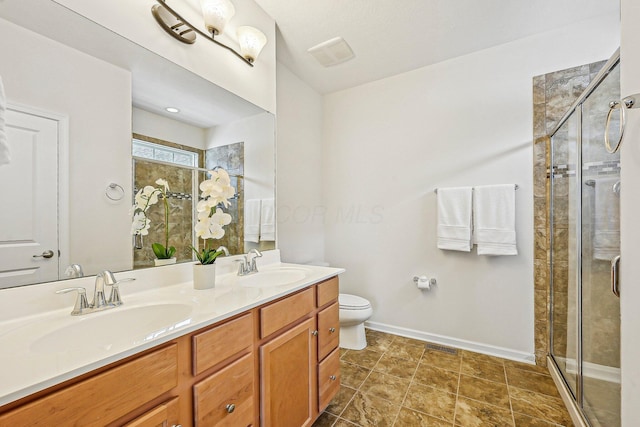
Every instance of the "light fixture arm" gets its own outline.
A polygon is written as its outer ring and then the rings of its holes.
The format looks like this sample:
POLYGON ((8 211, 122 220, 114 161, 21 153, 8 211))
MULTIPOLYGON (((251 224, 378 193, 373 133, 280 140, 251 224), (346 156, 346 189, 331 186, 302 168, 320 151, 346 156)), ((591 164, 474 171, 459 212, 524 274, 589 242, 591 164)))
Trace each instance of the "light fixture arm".
POLYGON ((162 27, 166 31, 171 35, 182 42, 190 44, 195 41, 195 37, 190 41, 182 36, 189 31, 176 32, 176 30, 183 25, 187 27, 192 31, 221 47, 227 49, 249 66, 253 67, 253 64, 234 49, 214 39, 213 35, 209 35, 191 24, 167 4, 165 0, 155 0, 159 4, 152 7, 152 12, 157 21, 162 27), (178 22, 175 24, 171 25, 165 21, 164 14, 162 9, 172 15, 178 22))

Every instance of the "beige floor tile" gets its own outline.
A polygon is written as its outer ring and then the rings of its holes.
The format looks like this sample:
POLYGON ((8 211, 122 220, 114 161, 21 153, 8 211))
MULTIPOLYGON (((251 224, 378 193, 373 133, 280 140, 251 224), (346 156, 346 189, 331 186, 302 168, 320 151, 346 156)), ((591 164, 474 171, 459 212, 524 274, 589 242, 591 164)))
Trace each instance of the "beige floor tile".
POLYGON ((360 387, 371 371, 371 370, 354 364, 343 361, 342 360, 340 364, 341 372, 340 370, 341 378, 341 384, 356 389, 360 387))
POLYGON ((334 427, 360 427, 360 425, 343 419, 339 418, 333 426, 334 427))
POLYGON ((382 352, 386 351, 393 341, 394 339, 394 335, 389 334, 377 331, 367 329, 366 332, 367 344, 367 348, 375 351, 382 352))
POLYGON ((428 386, 413 382, 409 388, 403 406, 419 411, 431 416, 442 419, 446 421, 452 422, 455 408, 456 395, 428 386))
POLYGON ((424 349, 426 342, 424 341, 406 337, 399 336, 395 336, 393 343, 395 344, 402 345, 408 345, 417 347, 421 347, 424 349))
POLYGON ((506 380, 504 366, 500 364, 489 363, 467 358, 466 360, 463 356, 461 367, 461 373, 467 375, 498 382, 506 383, 506 380))
POLYGON ((530 371, 515 369, 509 369, 507 372, 507 380, 509 385, 523 389, 525 389, 540 393, 559 398, 560 396, 554 382, 550 376, 540 374, 530 371))
POLYGON ((486 426, 505 427, 514 425, 511 411, 506 409, 462 397, 458 397, 455 412, 455 425, 465 427, 482 427, 486 426))
POLYGON ((504 363, 507 373, 511 369, 516 369, 530 371, 546 375, 550 375, 547 367, 523 363, 509 360, 505 360, 504 363))
POLYGON ((462 350, 462 356, 463 360, 465 359, 470 360, 474 360, 480 362, 497 364, 504 365, 504 359, 493 356, 487 355, 481 353, 473 352, 465 350, 462 350))
POLYGON ((384 354, 372 370, 392 375, 400 378, 411 379, 415 372, 418 365, 418 361, 404 359, 384 354))
POLYGON ((341 360, 347 362, 355 364, 364 367, 368 369, 372 369, 378 361, 382 355, 382 353, 368 349, 360 350, 359 351, 351 350, 343 356, 342 356, 341 360))
POLYGON ((461 375, 458 393, 461 396, 480 401, 496 406, 510 410, 510 405, 508 389, 506 384, 465 375, 461 375))
POLYGON ((357 392, 347 407, 343 412, 340 418, 357 424, 364 427, 372 426, 381 427, 392 427, 399 409, 398 405, 378 397, 357 392))
POLYGON ((360 390, 363 394, 371 395, 385 399, 399 405, 401 404, 409 387, 410 381, 409 379, 403 379, 393 376, 373 371, 361 387, 360 390))
POLYGON ((353 397, 356 391, 355 389, 342 385, 338 393, 332 400, 328 406, 324 411, 338 416, 339 416, 353 397))
POLYGON ((534 418, 537 418, 561 425, 567 425, 571 423, 570 417, 562 400, 558 398, 511 386, 509 386, 509 392, 513 411, 519 413, 527 415, 534 418))
POLYGON ((390 345, 385 354, 395 357, 408 360, 416 361, 416 362, 420 361, 424 351, 424 347, 413 346, 411 345, 396 344, 394 339, 394 343, 390 345))
POLYGON ((416 371, 414 378, 414 381, 446 391, 450 393, 457 393, 458 387, 459 373, 423 363, 421 363, 416 371))
POLYGON ((535 418, 530 417, 524 414, 514 413, 515 425, 517 427, 569 427, 567 426, 563 426, 543 420, 535 418))
POLYGON ((460 354, 455 355, 443 352, 432 350, 426 349, 422 357, 421 363, 456 372, 460 372, 460 368, 462 359, 460 354))
POLYGON ((333 425, 337 419, 338 418, 334 415, 324 412, 320 415, 320 416, 314 423, 312 427, 329 427, 333 426, 333 425))
POLYGON ((442 420, 408 408, 402 407, 394 425, 397 427, 451 427, 453 423, 442 420))

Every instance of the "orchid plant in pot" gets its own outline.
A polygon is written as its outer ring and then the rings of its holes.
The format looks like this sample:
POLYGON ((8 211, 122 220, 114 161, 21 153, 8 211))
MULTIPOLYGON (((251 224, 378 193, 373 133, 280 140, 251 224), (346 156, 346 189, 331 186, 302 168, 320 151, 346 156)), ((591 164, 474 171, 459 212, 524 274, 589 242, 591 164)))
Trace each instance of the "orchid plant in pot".
MULTIPOLYGON (((164 212, 164 244, 160 243, 152 243, 152 250, 156 257, 155 265, 163 265, 175 263, 176 259, 174 256, 176 250, 174 246, 169 246, 169 204, 168 200, 169 184, 165 179, 158 179, 155 183, 160 187, 155 187, 147 185, 136 194, 132 208, 133 214, 132 229, 132 233, 135 237, 148 235, 148 231, 152 222, 147 214, 150 207, 158 203, 160 196, 162 197, 164 212)), ((142 248, 141 244, 135 247, 142 248)))
POLYGON ((231 184, 229 175, 224 169, 218 168, 209 172, 210 177, 202 182, 199 187, 201 191, 201 199, 197 204, 196 208, 198 221, 195 227, 196 236, 203 239, 204 243, 202 249, 192 248, 199 262, 194 265, 194 289, 207 289, 215 286, 215 262, 218 256, 222 255, 225 251, 215 249, 209 246, 209 241, 222 238, 225 234, 224 226, 231 223, 232 217, 222 209, 230 205, 230 200, 235 194, 235 189, 231 184))

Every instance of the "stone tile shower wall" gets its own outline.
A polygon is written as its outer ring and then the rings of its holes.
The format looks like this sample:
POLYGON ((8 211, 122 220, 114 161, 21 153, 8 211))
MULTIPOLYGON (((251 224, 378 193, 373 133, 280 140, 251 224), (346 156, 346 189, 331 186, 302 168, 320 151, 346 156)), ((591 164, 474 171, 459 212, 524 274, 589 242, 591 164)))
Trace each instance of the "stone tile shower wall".
MULTIPOLYGON (((193 171, 175 166, 163 165, 136 159, 135 164, 134 186, 135 192, 147 185, 157 186, 154 182, 159 178, 166 179, 170 185, 169 202, 169 228, 170 232, 169 245, 175 247, 177 262, 193 261, 193 254, 191 248, 193 237, 193 218, 192 214, 195 204, 193 198, 193 171)), ((164 206, 161 199, 157 204, 152 206, 148 212, 151 223, 148 235, 143 237, 143 249, 133 249, 134 257, 134 269, 154 266, 155 256, 151 248, 152 243, 164 243, 164 206)), ((142 135, 134 134, 134 138, 170 147, 198 153, 202 168, 204 151, 142 135)))
MULTIPOLYGON (((535 288, 534 305, 535 327, 534 334, 536 363, 545 366, 549 350, 550 326, 549 322, 550 294, 549 278, 550 274, 549 219, 550 190, 549 169, 550 163, 550 140, 547 136, 595 76, 606 61, 601 61, 539 76, 533 77, 533 94, 534 166, 534 280, 535 288)), ((554 273, 556 314, 558 309, 565 310, 564 316, 559 317, 570 318, 567 286, 569 286, 569 264, 568 247, 570 239, 569 218, 570 211, 567 202, 567 194, 569 187, 567 182, 564 190, 558 186, 554 189, 556 194, 554 237, 556 256, 554 260, 554 273)), ((566 341, 567 324, 555 325, 555 339, 554 348, 562 353, 567 352, 566 341)))

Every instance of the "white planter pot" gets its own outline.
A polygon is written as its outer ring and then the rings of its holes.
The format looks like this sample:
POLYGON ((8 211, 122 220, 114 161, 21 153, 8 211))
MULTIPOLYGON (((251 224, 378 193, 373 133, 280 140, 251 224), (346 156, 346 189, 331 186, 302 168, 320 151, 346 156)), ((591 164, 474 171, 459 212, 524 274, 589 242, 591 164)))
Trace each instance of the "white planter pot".
POLYGON ((160 266, 174 264, 176 263, 176 259, 174 256, 173 258, 165 259, 156 259, 154 260, 155 266, 160 266))
POLYGON ((210 289, 215 287, 215 264, 211 264, 203 265, 198 263, 193 265, 193 283, 194 289, 201 290, 210 289))

